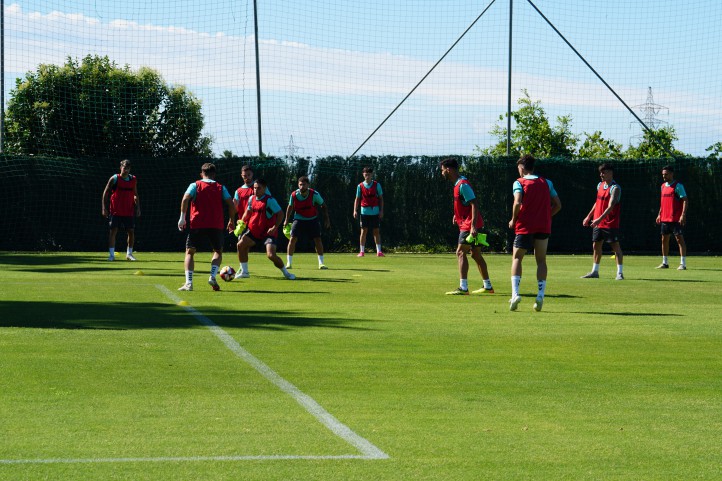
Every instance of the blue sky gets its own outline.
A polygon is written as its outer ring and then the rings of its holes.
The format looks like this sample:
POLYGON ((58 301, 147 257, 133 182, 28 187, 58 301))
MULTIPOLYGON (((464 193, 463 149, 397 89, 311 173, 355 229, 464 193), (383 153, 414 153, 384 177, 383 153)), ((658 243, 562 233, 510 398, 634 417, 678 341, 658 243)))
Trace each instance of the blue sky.
MULTIPOLYGON (((493 4, 459 44, 398 111, 361 150, 358 154, 472 154, 476 145, 487 147, 494 141, 488 133, 506 109, 509 0, 371 0, 364 2, 340 0, 258 0, 264 151, 275 156, 287 154, 291 136, 300 156, 347 155, 353 153, 482 11, 493 4)), ((253 37, 252 2, 232 0, 125 0, 22 0, 6 2, 6 100, 16 77, 42 63, 62 63, 65 57, 99 53, 135 68, 144 65, 157 69, 169 83, 185 85, 202 100, 207 132, 215 138, 214 150, 254 155, 258 152, 253 37)), ((722 140, 722 32, 722 3, 718 0, 635 0, 535 0, 535 4, 631 107, 645 103, 649 86, 657 103, 665 106, 656 118, 674 126, 680 138, 676 147, 695 155, 704 155, 705 147, 722 140)), ((540 100, 550 117, 571 115, 576 133, 599 131, 627 146, 641 131, 629 114, 525 0, 515 0, 512 94, 515 100, 525 88, 534 100, 540 100)))

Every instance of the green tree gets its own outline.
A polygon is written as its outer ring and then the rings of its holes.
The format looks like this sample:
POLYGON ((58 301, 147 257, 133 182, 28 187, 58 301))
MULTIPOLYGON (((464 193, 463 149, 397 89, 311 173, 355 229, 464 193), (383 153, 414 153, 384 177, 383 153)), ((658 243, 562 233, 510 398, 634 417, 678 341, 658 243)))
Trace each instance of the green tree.
POLYGON ((627 150, 623 153, 623 157, 627 159, 643 159, 677 157, 683 157, 687 155, 674 147, 674 142, 679 139, 673 126, 666 126, 652 131, 645 130, 641 142, 636 146, 629 146, 627 150))
MULTIPOLYGON (((565 157, 570 158, 574 156, 579 139, 571 130, 572 121, 571 116, 559 116, 556 120, 558 125, 552 126, 539 100, 533 102, 527 91, 523 90, 523 96, 516 101, 520 107, 510 113, 516 127, 512 127, 511 136, 512 145, 511 156, 516 157, 523 153, 531 153, 539 157, 565 157)), ((476 148, 482 154, 494 156, 506 156, 507 128, 497 123, 490 132, 498 140, 496 144, 486 149, 476 148)), ((506 114, 499 116, 499 122, 503 122, 507 118, 506 114)))
POLYGON ((6 116, 6 149, 7 153, 55 155, 74 157, 134 157, 211 156, 212 137, 201 135, 204 123, 200 101, 182 86, 167 86, 157 72, 144 67, 133 73, 128 66, 120 68, 107 57, 89 56, 79 61, 68 58, 63 66, 43 64, 17 81, 8 104, 6 116))
POLYGON ((591 134, 584 132, 585 139, 579 149, 578 158, 589 159, 621 158, 622 154, 622 144, 619 143, 612 140, 605 139, 601 131, 596 131, 591 134))
POLYGON ((718 158, 722 157, 722 142, 716 142, 716 143, 710 146, 705 150, 709 152, 711 153, 707 156, 710 158, 718 158))

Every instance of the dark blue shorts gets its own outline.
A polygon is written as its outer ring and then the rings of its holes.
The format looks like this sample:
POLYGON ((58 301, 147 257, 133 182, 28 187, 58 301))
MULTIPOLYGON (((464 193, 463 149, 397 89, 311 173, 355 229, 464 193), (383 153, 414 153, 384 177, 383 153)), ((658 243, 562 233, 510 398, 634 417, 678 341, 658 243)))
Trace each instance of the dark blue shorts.
POLYGON ((127 230, 134 229, 134 224, 135 216, 119 216, 110 214, 108 218, 109 226, 110 229, 113 229, 121 227, 125 228, 127 230))
POLYGON ((548 239, 551 235, 547 233, 529 233, 527 234, 516 234, 513 245, 513 247, 527 250, 531 250, 534 248, 534 244, 535 240, 541 240, 548 239))
POLYGON ((321 230, 319 218, 305 220, 297 219, 293 220, 291 230, 291 236, 296 237, 300 237, 302 236, 314 239, 321 237, 321 230))
POLYGON ((374 229, 379 228, 380 224, 379 215, 363 215, 363 213, 360 217, 360 227, 363 229, 374 229))
POLYGON ((197 249, 198 245, 203 239, 207 239, 211 246, 212 250, 222 252, 224 230, 222 229, 204 228, 206 229, 191 229, 188 234, 186 244, 186 249, 197 249))
POLYGON ((592 241, 595 242, 604 241, 608 243, 614 243, 619 242, 620 237, 619 233, 619 229, 609 228, 611 229, 606 229, 595 227, 593 229, 592 241))
POLYGON ((672 234, 675 236, 681 236, 684 234, 684 230, 679 222, 662 222, 660 228, 661 226, 661 235, 668 235, 672 234))
POLYGON ((246 230, 242 237, 247 237, 253 241, 256 245, 260 244, 267 245, 277 245, 277 238, 272 236, 267 236, 261 239, 257 238, 251 234, 250 230, 246 230))

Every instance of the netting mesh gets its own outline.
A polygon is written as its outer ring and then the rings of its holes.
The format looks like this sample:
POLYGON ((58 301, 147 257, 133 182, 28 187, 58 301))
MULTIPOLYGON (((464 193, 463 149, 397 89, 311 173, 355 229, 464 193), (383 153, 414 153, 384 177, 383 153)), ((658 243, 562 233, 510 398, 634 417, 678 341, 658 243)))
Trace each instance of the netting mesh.
MULTIPOLYGON (((509 0, 446 0, 442 3, 423 0, 352 2, 332 0, 258 1, 258 18, 263 152, 274 156, 348 156, 357 149, 459 38, 458 44, 360 150, 361 155, 469 155, 496 142, 489 132, 507 107, 509 0)), ((517 0, 514 4, 512 96, 515 102, 525 88, 533 100, 539 100, 552 121, 558 115, 571 115, 575 135, 598 131, 627 147, 642 133, 634 118, 563 41, 534 8, 538 8, 639 116, 656 126, 673 125, 679 138, 675 145, 683 152, 698 157, 722 137, 722 84, 718 79, 722 62, 722 4, 715 0, 632 2, 625 1, 517 0), (654 102, 647 102, 650 86, 654 102)), ((88 55, 106 56, 120 66, 153 68, 169 85, 181 85, 201 101, 205 135, 212 137, 212 152, 219 156, 228 151, 238 155, 257 155, 259 148, 255 66, 253 1, 158 0, 153 2, 96 0, 24 0, 5 5, 6 100, 16 79, 44 64, 62 65, 68 58, 81 59, 88 55)))
MULTIPOLYGON (((494 234, 494 249, 508 249, 509 184, 516 172, 507 159, 479 157, 480 152, 500 143, 506 120, 509 46, 509 0, 412 0, 355 2, 332 0, 258 0, 258 57, 256 50, 253 0, 123 0, 19 0, 4 5, 5 105, 4 157, 0 157, 0 181, 9 206, 0 218, 0 248, 103 249, 106 235, 98 204, 105 184, 123 156, 132 158, 145 214, 138 224, 138 248, 146 250, 182 249, 183 239, 174 227, 182 190, 197 177, 203 159, 213 159, 230 190, 240 185, 239 168, 246 161, 259 167, 283 207, 298 175, 312 173, 312 185, 329 199, 334 226, 324 240, 331 249, 352 248, 358 231, 349 214, 362 165, 373 164, 390 201, 384 241, 392 246, 455 244, 448 189, 435 168, 443 155, 462 158, 475 186, 486 197, 482 212, 494 234), (41 225, 26 222, 38 216, 49 219, 41 225), (260 107, 256 79, 256 60, 260 79, 260 107)), ((587 210, 597 162, 579 157, 578 150, 587 133, 598 132, 624 149, 640 142, 642 129, 632 114, 599 79, 598 74, 650 128, 673 127, 675 149, 696 158, 675 160, 692 200, 690 250, 721 251, 719 227, 710 222, 720 201, 719 159, 702 159, 722 149, 722 47, 722 4, 717 0, 672 1, 518 0, 513 2, 512 108, 526 94, 543 108, 552 126, 559 116, 569 116, 575 163, 552 162, 550 172, 565 203, 550 248, 565 251, 588 250, 575 209, 587 210), (553 28, 577 50, 583 61, 553 28)), ((671 160, 625 160, 615 156, 629 211, 625 247, 656 252, 658 240, 653 222, 660 167, 671 160)))

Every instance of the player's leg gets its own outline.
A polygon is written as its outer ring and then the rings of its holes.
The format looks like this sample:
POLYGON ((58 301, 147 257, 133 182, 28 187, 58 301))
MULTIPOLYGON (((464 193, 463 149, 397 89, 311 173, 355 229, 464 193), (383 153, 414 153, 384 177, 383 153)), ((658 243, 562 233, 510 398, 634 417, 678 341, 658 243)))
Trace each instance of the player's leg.
POLYGON ((252 247, 256 245, 255 241, 248 231, 244 234, 243 234, 237 243, 237 250, 240 267, 235 276, 235 279, 242 278, 246 278, 250 277, 248 266, 248 262, 249 252, 252 247))
POLYGON ((483 288, 471 292, 475 294, 488 293, 494 293, 488 270, 487 264, 482 254, 480 246, 473 246, 470 250, 471 257, 475 262, 483 281, 483 288))
POLYGON ((177 290, 184 291, 193 291, 194 255, 196 251, 195 244, 195 240, 196 236, 191 232, 188 233, 186 244, 184 263, 185 284, 177 290))
POLYGON ((620 244, 618 241, 610 243, 611 247, 615 254, 616 264, 617 269, 616 280, 624 280, 623 273, 623 255, 620 244))
MULTIPOLYGON (((360 241, 360 248, 359 252, 358 257, 363 257, 365 252, 365 247, 366 239, 368 231, 368 227, 361 226, 360 241)), ((362 221, 360 222, 363 222, 363 217, 362 215, 362 221)))
POLYGON ((519 292, 522 274, 522 261, 527 251, 526 247, 522 245, 524 239, 522 235, 517 235, 514 244, 512 253, 511 276, 512 293, 509 302, 511 311, 515 311, 521 301, 521 297, 519 292))
POLYGON ((108 238, 108 246, 109 254, 108 261, 114 261, 115 257, 115 251, 116 239, 118 231, 118 226, 114 224, 112 216, 111 215, 111 219, 108 238))
POLYGON ((313 239, 316 253, 317 253, 319 269, 325 270, 326 268, 324 261, 324 249, 321 237, 320 236, 313 239))
POLYGON ((283 274, 287 279, 291 280, 295 279, 295 275, 290 273, 284 265, 283 261, 281 259, 276 253, 277 247, 275 243, 275 239, 271 237, 268 237, 265 242, 266 251, 267 257, 283 274))
POLYGON ((136 260, 133 253, 134 249, 135 233, 134 227, 129 227, 131 228, 127 228, 127 246, 126 259, 132 261, 136 260))
POLYGON ((599 270, 602 254, 602 249, 604 240, 602 235, 602 231, 598 228, 594 228, 593 235, 593 263, 592 270, 580 278, 599 278, 599 270))
POLYGON ((373 230, 373 235, 375 243, 376 248, 377 256, 382 257, 384 256, 382 249, 380 230, 379 226, 375 226, 373 230))
POLYGON ((662 263, 658 268, 667 268, 669 263, 668 262, 669 250, 670 240, 671 234, 667 233, 662 233, 661 236, 662 263))
POLYGON ((678 244, 680 255, 680 265, 679 270, 686 270, 686 260, 687 248, 685 240, 683 235, 681 232, 675 234, 675 239, 678 244))
POLYGON ((298 239, 299 238, 292 233, 287 246, 287 257, 286 268, 288 269, 292 268, 292 259, 295 252, 296 246, 298 239))
POLYGON ((222 229, 208 229, 206 234, 210 242, 213 252, 211 262, 210 277, 209 275, 208 283, 215 292, 221 289, 217 282, 216 277, 222 262, 222 246, 224 233, 222 229))
POLYGON ((538 291, 533 309, 536 311, 541 311, 544 299, 545 293, 548 270, 546 256, 547 256, 548 238, 535 239, 534 244, 534 251, 537 268, 537 277, 538 291))

